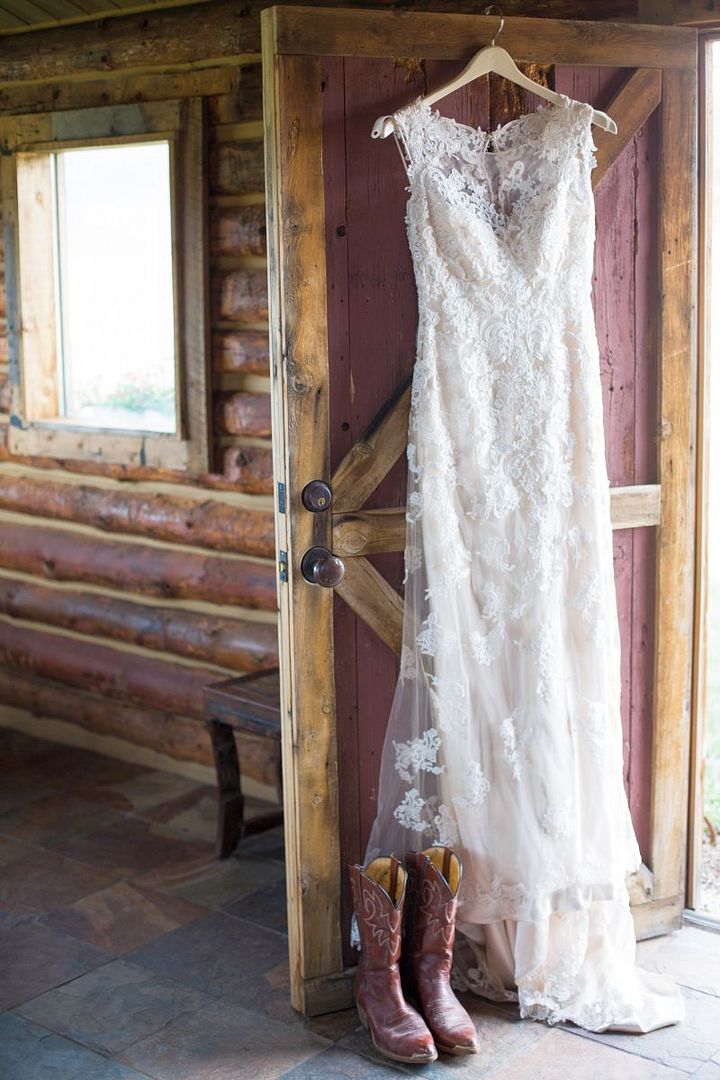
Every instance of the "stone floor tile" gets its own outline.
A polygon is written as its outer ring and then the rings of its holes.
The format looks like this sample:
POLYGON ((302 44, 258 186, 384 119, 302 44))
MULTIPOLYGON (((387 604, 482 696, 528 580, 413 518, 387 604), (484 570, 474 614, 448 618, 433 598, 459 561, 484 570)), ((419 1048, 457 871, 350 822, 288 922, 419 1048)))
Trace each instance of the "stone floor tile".
POLYGON ((54 841, 92 831, 118 818, 118 813, 86 798, 64 792, 55 792, 50 795, 34 800, 0 815, 0 833, 11 838, 42 846, 52 846, 54 841))
POLYGON ((115 961, 44 994, 14 1010, 28 1019, 95 1050, 114 1054, 160 1030, 169 1022, 187 1013, 196 1011, 212 1001, 208 996, 181 984, 124 961, 115 961))
POLYGON ((290 1025, 277 1022, 226 1002, 216 1002, 199 1011, 182 1017, 166 1026, 161 1032, 137 1043, 119 1055, 122 1061, 137 1069, 148 1073, 157 1080, 276 1080, 291 1068, 322 1050, 327 1044, 304 1029, 302 1024, 290 1025))
POLYGON ((13 914, 42 914, 74 903, 81 898, 110 885, 118 875, 105 872, 50 850, 32 849, 18 859, 14 859, 4 867, 0 879, 0 910, 13 914))
POLYGON ((691 1074, 720 1051, 720 998, 685 988, 683 993, 686 1009, 686 1016, 682 1023, 641 1035, 633 1035, 611 1032, 599 1034, 568 1028, 568 1032, 576 1036, 619 1048, 631 1055, 647 1058, 691 1074))
MULTIPOLYGON (((541 1040, 549 1034, 549 1029, 544 1025, 520 1019, 517 1013, 499 1009, 471 995, 464 995, 463 1003, 471 1015, 477 1030, 480 1049, 478 1054, 453 1057, 442 1054, 436 1062, 423 1066, 412 1066, 412 1073, 437 1080, 447 1080, 450 1070, 468 1080, 490 1076, 493 1068, 541 1040)), ((360 1027, 338 1041, 338 1046, 369 1056, 378 1061, 386 1060, 373 1047, 369 1034, 364 1028, 360 1027)))
POLYGON ((112 871, 116 877, 132 877, 142 875, 156 867, 179 867, 195 863, 209 856, 208 846, 200 842, 179 837, 165 826, 153 824, 132 816, 91 833, 67 839, 54 845, 52 849, 98 868, 112 871))
POLYGON ((224 910, 229 913, 274 930, 287 933, 287 896, 284 878, 276 884, 252 893, 225 906, 224 910))
POLYGON ((333 1046, 282 1074, 281 1080, 394 1080, 401 1076, 406 1077, 413 1074, 410 1068, 406 1069, 388 1061, 383 1064, 367 1059, 338 1047, 333 1046))
POLYGON ((145 773, 147 769, 143 766, 104 756, 85 749, 48 742, 44 744, 44 751, 33 758, 30 764, 29 775, 32 782, 36 783, 43 782, 70 792, 74 792, 81 788, 86 794, 100 784, 119 783, 145 773))
POLYGON ((36 854, 33 846, 22 842, 13 840, 9 838, 0 837, 0 867, 7 866, 28 855, 36 854))
MULTIPOLYGON (((0 779, 0 814, 4 814, 9 811, 25 805, 33 801, 47 796, 48 792, 44 785, 34 784, 18 779, 11 773, 4 772, 0 779)), ((3 771, 6 767, 5 761, 3 762, 3 771)))
POLYGON ((295 1021, 299 1018, 289 1004, 287 940, 281 935, 222 913, 212 912, 128 955, 127 960, 216 997, 282 1020, 295 1021))
POLYGON ((157 770, 145 770, 128 778, 115 781, 100 782, 93 785, 93 797, 107 805, 122 811, 131 811, 141 816, 148 810, 166 802, 171 801, 205 787, 196 781, 179 775, 157 770))
POLYGON ((628 1054, 609 1046, 591 1045, 590 1040, 578 1038, 563 1030, 551 1030, 532 1046, 514 1055, 499 1065, 493 1065, 485 1075, 493 1080, 574 1080, 687 1080, 687 1073, 644 1058, 628 1054))
POLYGON ((284 826, 279 826, 248 837, 239 842, 237 850, 238 855, 254 854, 284 862, 285 855, 284 834, 284 826))
POLYGON ((720 934, 689 926, 667 938, 661 939, 659 945, 650 956, 642 961, 642 966, 650 970, 672 975, 678 983, 699 991, 720 996, 720 934))
POLYGON ((0 1077, 4 1080, 144 1080, 146 1075, 103 1057, 58 1035, 33 1024, 14 1014, 6 1013, 0 1017, 0 1077))
POLYGON ((138 879, 141 884, 209 908, 220 909, 262 888, 275 884, 283 879, 285 873, 284 864, 268 859, 250 855, 240 855, 219 861, 213 856, 182 866, 160 867, 143 875, 138 879))
POLYGON ((51 913, 41 920, 43 924, 105 950, 114 956, 119 956, 140 947, 204 914, 206 909, 178 898, 157 893, 131 882, 119 882, 109 887, 94 893, 67 907, 51 913))
POLYGON ((217 793, 215 789, 204 785, 194 787, 188 791, 181 793, 143 811, 142 816, 147 819, 165 824, 180 833, 204 841, 211 846, 215 844, 217 829, 217 793))
POLYGON ((0 1009, 8 1009, 25 1002, 48 990, 77 977, 107 962, 111 958, 104 951, 54 931, 33 921, 28 921, 0 933, 0 1009))
POLYGON ((308 1029, 317 1034, 334 1042, 360 1027, 360 1023, 356 1007, 351 1008, 317 1017, 308 1018, 305 1022, 308 1029))

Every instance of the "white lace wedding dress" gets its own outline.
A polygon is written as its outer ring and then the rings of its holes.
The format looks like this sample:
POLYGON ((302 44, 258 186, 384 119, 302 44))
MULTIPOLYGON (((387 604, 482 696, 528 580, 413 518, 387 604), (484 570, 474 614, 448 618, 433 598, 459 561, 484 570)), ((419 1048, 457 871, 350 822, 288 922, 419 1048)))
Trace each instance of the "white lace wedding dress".
POLYGON ((623 786, 618 634, 598 355, 591 296, 594 231, 590 107, 567 99, 489 133, 457 123, 418 102, 395 117, 409 172, 408 231, 418 289, 419 327, 409 435, 405 615, 401 667, 382 760, 378 811, 366 857, 447 842, 458 850, 464 865, 455 971, 456 985, 498 998, 517 997, 523 1016, 597 1029, 644 1031, 680 1020, 683 1003, 670 980, 638 970, 625 876, 641 862, 623 786))

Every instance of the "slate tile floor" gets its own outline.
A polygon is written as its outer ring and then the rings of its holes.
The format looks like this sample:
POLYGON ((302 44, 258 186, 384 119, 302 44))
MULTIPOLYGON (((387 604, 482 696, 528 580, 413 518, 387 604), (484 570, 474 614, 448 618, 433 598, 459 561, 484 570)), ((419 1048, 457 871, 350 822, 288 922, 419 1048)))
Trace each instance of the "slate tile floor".
POLYGON ((518 1020, 512 1009, 468 1000, 480 1033, 482 1051, 473 1058, 445 1058, 424 1068, 405 1068, 380 1060, 352 1010, 304 1022, 289 1007, 282 834, 280 829, 246 840, 235 857, 219 864, 213 857, 214 791, 182 778, 0 730, 0 1080, 332 1080, 379 1080, 404 1077, 510 1080, 720 1080, 720 935, 688 928, 671 938, 642 943, 638 954, 644 966, 675 975, 687 1000, 685 1024, 643 1037, 616 1035, 592 1036, 572 1028, 556 1029, 518 1020))

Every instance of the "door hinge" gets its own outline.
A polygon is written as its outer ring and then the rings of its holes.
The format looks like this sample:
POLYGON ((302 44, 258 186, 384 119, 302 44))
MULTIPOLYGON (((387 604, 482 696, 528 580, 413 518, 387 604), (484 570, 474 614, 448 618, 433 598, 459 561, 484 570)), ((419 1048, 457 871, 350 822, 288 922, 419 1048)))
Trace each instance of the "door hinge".
POLYGON ((288 566, 287 553, 281 550, 279 554, 278 565, 279 582, 288 582, 288 566))
POLYGON ((278 502, 278 512, 284 514, 286 511, 285 484, 281 482, 277 482, 278 502))

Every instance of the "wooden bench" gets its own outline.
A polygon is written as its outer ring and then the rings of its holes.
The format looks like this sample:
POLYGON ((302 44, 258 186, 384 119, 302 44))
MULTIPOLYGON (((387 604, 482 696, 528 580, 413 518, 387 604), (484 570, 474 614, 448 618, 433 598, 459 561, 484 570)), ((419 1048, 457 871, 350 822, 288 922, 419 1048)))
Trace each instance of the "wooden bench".
POLYGON ((280 733, 281 729, 279 683, 279 669, 272 669, 260 673, 232 678, 207 687, 204 695, 207 727, 211 738, 217 774, 218 792, 218 823, 216 851, 219 858, 225 858, 231 854, 241 838, 282 824, 283 816, 281 808, 245 820, 244 801, 241 785, 241 769, 234 732, 241 731, 273 740, 276 771, 276 789, 279 803, 282 808, 282 776, 280 733))

